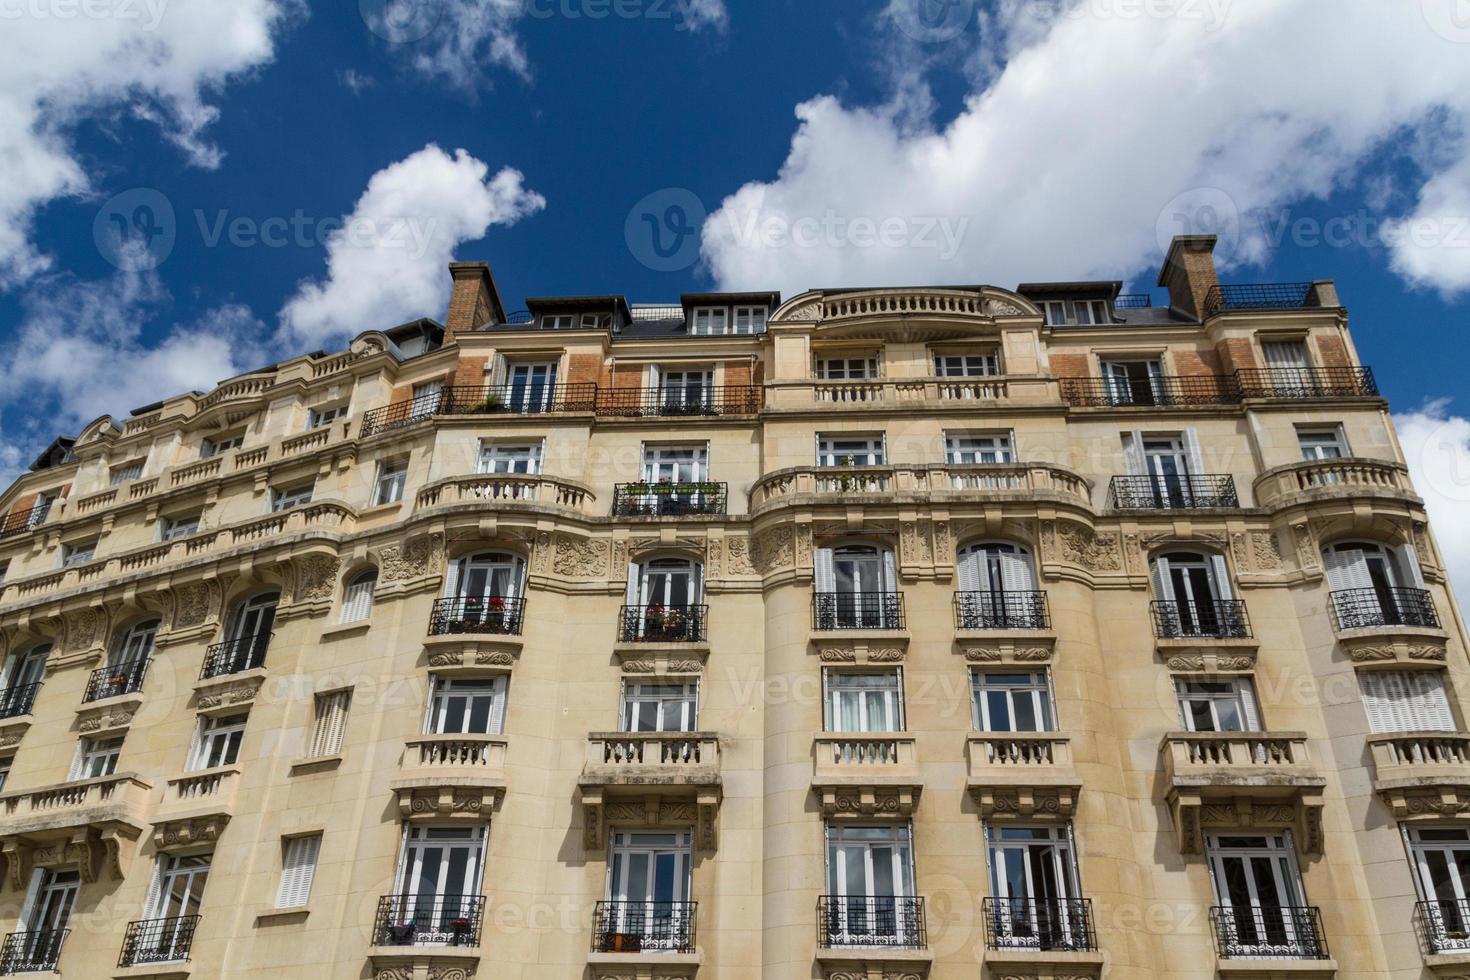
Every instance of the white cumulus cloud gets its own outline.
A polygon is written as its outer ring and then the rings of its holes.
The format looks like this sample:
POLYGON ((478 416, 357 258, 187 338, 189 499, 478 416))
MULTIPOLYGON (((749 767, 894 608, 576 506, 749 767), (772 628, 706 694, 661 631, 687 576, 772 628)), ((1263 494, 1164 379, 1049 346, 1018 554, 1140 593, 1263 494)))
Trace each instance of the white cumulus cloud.
MULTIPOLYGON (((832 96, 816 96, 796 108, 798 122, 785 163, 772 178, 743 185, 713 210, 703 229, 703 258, 722 287, 801 289, 823 285, 985 281, 1005 284, 1034 278, 1125 277, 1155 267, 1169 236, 1180 231, 1220 230, 1224 263, 1261 261, 1278 242, 1281 213, 1294 204, 1392 174, 1413 211, 1376 217, 1354 239, 1386 251, 1385 261, 1411 282, 1452 294, 1470 287, 1470 141, 1470 29, 1457 35, 1453 19, 1433 16, 1460 0, 1335 0, 1327 17, 1319 0, 1160 0, 1147 4, 1084 0, 1000 4, 996 10, 954 25, 894 13, 928 0, 894 0, 884 19, 901 51, 926 52, 933 63, 954 62, 955 45, 998 50, 998 63, 966 58, 974 88, 951 118, 934 120, 927 102, 901 83, 886 106, 847 105, 832 96)), ((973 1, 931 7, 976 9, 973 1)))
POLYGON ((1470 419, 1452 414, 1446 401, 1430 402, 1418 410, 1394 415, 1394 420, 1401 444, 1415 486, 1424 500, 1437 543, 1463 609, 1470 603, 1470 419))
POLYGON ((461 148, 451 155, 433 144, 375 173, 353 211, 327 241, 327 278, 303 283, 281 311, 281 342, 292 348, 337 344, 364 330, 389 327, 421 315, 442 315, 450 287, 446 269, 460 243, 481 239, 491 226, 510 225, 546 206, 544 197, 525 187, 522 173, 507 167, 490 177, 488 166, 461 148))
POLYGON ((152 121, 199 166, 216 167, 222 154, 207 141, 206 130, 217 114, 208 97, 225 83, 272 60, 276 32, 297 7, 297 0, 98 0, 92 3, 13 2, 0 8, 0 159, 6 162, 0 186, 0 286, 13 286, 49 268, 49 258, 30 238, 36 210, 51 200, 95 193, 88 163, 78 157, 70 135, 77 121, 100 114, 122 111, 152 121))

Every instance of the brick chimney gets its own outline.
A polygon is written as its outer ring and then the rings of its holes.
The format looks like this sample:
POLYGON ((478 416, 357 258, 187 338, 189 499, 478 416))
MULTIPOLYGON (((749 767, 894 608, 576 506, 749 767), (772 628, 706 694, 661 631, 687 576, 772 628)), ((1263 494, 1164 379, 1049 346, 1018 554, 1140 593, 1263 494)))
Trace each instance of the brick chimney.
POLYGON ((449 270, 453 280, 453 286, 446 321, 445 341, 451 340, 458 333, 471 331, 487 323, 504 321, 504 308, 489 265, 483 262, 457 262, 450 264, 449 270))
POLYGON ((1217 235, 1180 235, 1173 238, 1158 277, 1158 285, 1168 287, 1170 305, 1203 320, 1206 301, 1209 292, 1219 281, 1213 257, 1217 235))

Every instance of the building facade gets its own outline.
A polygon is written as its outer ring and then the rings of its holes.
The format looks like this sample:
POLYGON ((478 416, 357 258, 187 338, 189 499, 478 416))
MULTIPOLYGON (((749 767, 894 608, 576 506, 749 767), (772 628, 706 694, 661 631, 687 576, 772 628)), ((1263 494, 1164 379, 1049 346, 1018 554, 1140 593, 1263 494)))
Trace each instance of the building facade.
POLYGON ((0 917, 0 975, 351 980, 714 978, 1408 978, 1470 976, 1470 770, 1464 626, 1372 373, 1359 362, 1332 282, 1243 286, 1218 282, 1209 236, 1175 239, 1159 277, 1167 303, 1098 282, 684 296, 678 307, 629 306, 620 296, 535 299, 508 315, 487 265, 456 263, 449 317, 358 336, 346 352, 301 356, 59 439, 0 499, 0 917))

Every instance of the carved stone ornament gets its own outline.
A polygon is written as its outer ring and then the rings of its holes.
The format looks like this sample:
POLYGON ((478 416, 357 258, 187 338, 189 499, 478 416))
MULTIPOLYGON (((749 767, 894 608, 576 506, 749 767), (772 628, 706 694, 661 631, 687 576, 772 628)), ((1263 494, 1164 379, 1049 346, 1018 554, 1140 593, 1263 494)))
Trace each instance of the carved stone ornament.
POLYGON ((1252 553, 1253 563, 1256 568, 1263 570, 1272 570, 1279 569, 1283 563, 1283 558, 1278 547, 1275 535, 1270 532, 1259 532, 1251 532, 1252 553))
POLYGON ((79 652, 90 649, 98 643, 102 628, 102 616, 96 609, 86 608, 65 615, 65 649, 68 653, 79 652))
POLYGON ((1118 571, 1123 568, 1119 556, 1120 538, 1116 532, 1095 533, 1083 525, 1064 523, 1058 526, 1063 560, 1093 571, 1118 571))
POLYGON ((194 819, 170 821, 154 825, 153 842, 159 851, 168 851, 189 848, 199 845, 217 842, 229 820, 229 814, 220 813, 194 819))
POLYGON ((322 554, 310 554, 295 560, 296 570, 296 600, 312 602, 330 600, 335 592, 336 579, 341 563, 339 559, 322 554))
POLYGON ((721 798, 720 787, 709 786, 698 787, 690 797, 672 799, 653 794, 642 797, 618 797, 607 799, 601 787, 583 786, 581 792, 584 825, 583 830, 584 848, 592 852, 604 846, 608 827, 615 825, 633 825, 644 827, 694 827, 694 847, 705 850, 716 850, 718 843, 718 815, 721 798))
POLYGON ((560 533, 556 538, 556 547, 553 569, 556 574, 573 578, 607 578, 610 550, 608 541, 601 538, 579 538, 560 533))
POLYGON ((781 526, 765 532, 755 537, 752 542, 752 560, 756 569, 762 573, 767 573, 783 568, 790 567, 793 563, 793 532, 790 526, 781 526))
POLYGON ((213 618, 219 607, 221 596, 220 585, 214 580, 183 584, 172 590, 173 612, 171 625, 173 629, 182 629, 201 625, 213 618))
POLYGON ((725 565, 727 576, 747 576, 756 574, 756 569, 750 554, 750 542, 747 536, 731 535, 726 538, 726 554, 725 565))
POLYGON ((426 536, 414 538, 401 545, 387 545, 379 551, 380 579, 386 583, 412 580, 442 571, 444 566, 443 535, 431 534, 426 536))
POLYGON ((1205 831, 1224 829, 1291 829, 1298 850, 1304 857, 1321 854, 1324 839, 1322 790, 1318 787, 1300 787, 1296 796, 1288 799, 1255 799, 1248 797, 1214 796, 1202 797, 1196 789, 1173 789, 1167 798, 1173 815, 1181 853, 1194 854, 1203 852, 1205 831))

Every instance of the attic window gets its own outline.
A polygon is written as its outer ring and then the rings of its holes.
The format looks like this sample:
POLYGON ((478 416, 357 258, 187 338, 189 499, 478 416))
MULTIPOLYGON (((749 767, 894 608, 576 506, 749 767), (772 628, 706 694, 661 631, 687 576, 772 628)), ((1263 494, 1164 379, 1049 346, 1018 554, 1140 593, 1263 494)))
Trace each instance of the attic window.
POLYGON ((138 459, 113 467, 110 472, 110 485, 115 486, 141 478, 144 466, 144 460, 138 459))
POLYGON ((728 333, 729 313, 728 308, 720 307, 701 307, 693 309, 693 326, 692 333, 700 335, 716 335, 728 333))
POLYGON ((598 329, 600 318, 598 314, 592 313, 583 313, 580 318, 580 329, 598 329))
POLYGON ((543 329, 570 329, 574 328, 575 318, 572 314, 559 314, 557 315, 543 315, 541 318, 541 324, 543 329))
POLYGON ((1042 303, 1046 324, 1051 325, 1092 325, 1107 324, 1112 322, 1108 301, 1099 299, 1093 300, 1049 300, 1042 303))

